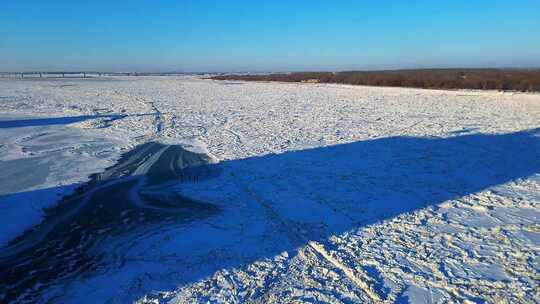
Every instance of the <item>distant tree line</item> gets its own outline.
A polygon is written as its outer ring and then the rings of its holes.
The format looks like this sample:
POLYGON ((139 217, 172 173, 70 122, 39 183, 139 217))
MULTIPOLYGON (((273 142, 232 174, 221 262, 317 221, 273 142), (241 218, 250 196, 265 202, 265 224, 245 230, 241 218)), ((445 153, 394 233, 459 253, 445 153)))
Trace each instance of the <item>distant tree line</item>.
POLYGON ((212 77, 212 79, 219 80, 269 81, 294 82, 310 82, 347 84, 356 85, 423 88, 430 89, 468 89, 514 91, 531 92, 540 92, 540 69, 421 69, 417 70, 373 71, 316 72, 300 72, 280 74, 257 75, 253 74, 243 75, 221 75, 212 77))

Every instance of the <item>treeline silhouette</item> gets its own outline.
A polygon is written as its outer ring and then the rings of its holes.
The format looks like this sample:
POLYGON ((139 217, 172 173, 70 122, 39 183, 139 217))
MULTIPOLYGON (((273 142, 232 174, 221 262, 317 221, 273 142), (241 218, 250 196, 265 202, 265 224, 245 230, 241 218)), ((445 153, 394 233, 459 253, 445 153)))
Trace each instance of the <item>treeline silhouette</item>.
POLYGON ((323 72, 300 72, 277 74, 232 74, 215 76, 211 79, 218 80, 268 81, 327 83, 376 86, 407 87, 434 89, 468 89, 514 91, 531 92, 540 92, 540 69, 418 69, 416 70, 363 71, 323 72))

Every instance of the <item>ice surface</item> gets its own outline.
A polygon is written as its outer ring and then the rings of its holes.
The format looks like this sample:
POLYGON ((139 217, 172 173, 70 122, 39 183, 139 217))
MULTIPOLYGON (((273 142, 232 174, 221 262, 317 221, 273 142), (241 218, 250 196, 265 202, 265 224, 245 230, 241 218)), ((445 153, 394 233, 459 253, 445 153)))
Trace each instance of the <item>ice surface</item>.
POLYGON ((260 83, 238 83, 234 85, 189 77, 121 77, 104 80, 0 80, 0 122, 0 199, 1 235, 3 244, 41 220, 43 206, 52 206, 62 194, 69 193, 91 175, 113 165, 123 152, 148 141, 182 145, 189 151, 208 154, 219 174, 208 179, 180 181, 166 186, 184 196, 220 207, 216 215, 187 223, 166 221, 143 225, 127 235, 106 234, 108 238, 94 246, 86 253, 101 260, 94 268, 59 281, 39 294, 41 301, 84 303, 108 302, 170 303, 199 302, 398 302, 431 303, 494 302, 533 303, 538 296, 540 197, 540 95, 363 87, 336 85, 260 83))

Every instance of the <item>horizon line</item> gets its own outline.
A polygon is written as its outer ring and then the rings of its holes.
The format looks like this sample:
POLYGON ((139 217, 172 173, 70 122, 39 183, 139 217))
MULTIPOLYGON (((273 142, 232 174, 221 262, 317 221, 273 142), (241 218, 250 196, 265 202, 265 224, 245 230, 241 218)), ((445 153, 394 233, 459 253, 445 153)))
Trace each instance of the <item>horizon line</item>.
POLYGON ((179 74, 183 74, 187 75, 192 74, 225 74, 248 73, 273 73, 318 72, 351 72, 355 71, 362 72, 368 72, 375 71, 379 72, 390 71, 432 70, 533 70, 540 69, 540 66, 531 66, 527 67, 519 66, 509 66, 499 67, 495 66, 491 67, 429 67, 407 68, 396 68, 346 69, 302 69, 280 70, 249 69, 243 70, 225 70, 217 71, 205 70, 181 71, 153 70, 142 71, 134 70, 112 71, 93 69, 66 69, 68 70, 54 69, 49 70, 41 69, 31 70, 9 71, 0 71, 0 75, 21 74, 81 74, 85 73, 90 74, 132 74, 133 76, 138 74, 142 75, 155 74, 166 75, 179 74))

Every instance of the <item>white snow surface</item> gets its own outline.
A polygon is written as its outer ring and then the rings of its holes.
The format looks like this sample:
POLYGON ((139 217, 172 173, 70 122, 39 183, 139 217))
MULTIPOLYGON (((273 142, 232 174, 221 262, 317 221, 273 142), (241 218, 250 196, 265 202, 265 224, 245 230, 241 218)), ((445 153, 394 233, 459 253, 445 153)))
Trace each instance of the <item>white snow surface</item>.
POLYGON ((111 237, 93 250, 93 254, 106 254, 103 268, 51 287, 43 296, 43 302, 72 303, 247 303, 358 303, 538 303, 540 267, 540 95, 532 94, 467 91, 447 91, 320 84, 222 82, 189 77, 125 77, 57 80, 53 79, 0 79, 0 247, 40 221, 44 208, 53 205, 91 175, 113 164, 122 153, 139 144, 153 140, 181 144, 189 150, 213 155, 219 176, 205 180, 177 184, 181 195, 220 206, 219 215, 176 225, 153 224, 130 236, 111 237))

